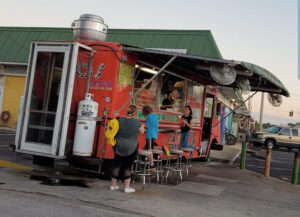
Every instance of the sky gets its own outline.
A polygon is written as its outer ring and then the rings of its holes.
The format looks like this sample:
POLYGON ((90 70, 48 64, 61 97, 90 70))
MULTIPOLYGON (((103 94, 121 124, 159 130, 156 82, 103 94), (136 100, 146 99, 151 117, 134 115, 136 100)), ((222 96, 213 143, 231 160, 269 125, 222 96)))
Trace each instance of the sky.
MULTIPOLYGON (((292 122, 300 122, 300 82, 298 78, 298 4, 297 0, 194 0, 146 0, 129 0, 125 1, 117 0, 87 0, 83 1, 73 0, 53 0, 49 1, 33 0, 11 0, 1 4, 0 11, 0 26, 52 27, 70 27, 73 20, 78 19, 81 14, 87 13, 101 15, 109 28, 140 29, 148 29, 211 30, 211 31, 224 59, 240 60, 256 64, 267 69, 280 79, 291 93, 291 97, 283 99, 283 104, 279 107, 270 106, 265 95, 263 122, 278 124, 292 122), (290 110, 294 110, 294 117, 288 116, 290 110)), ((258 120, 261 102, 260 93, 251 102, 252 107, 251 111, 256 120, 258 120)))

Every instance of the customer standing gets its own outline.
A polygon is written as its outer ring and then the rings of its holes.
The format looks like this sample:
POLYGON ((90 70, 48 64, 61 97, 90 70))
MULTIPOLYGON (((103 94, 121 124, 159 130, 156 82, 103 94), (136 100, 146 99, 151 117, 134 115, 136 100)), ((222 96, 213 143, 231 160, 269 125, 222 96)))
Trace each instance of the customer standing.
POLYGON ((182 117, 182 121, 184 125, 184 126, 181 127, 181 134, 180 143, 180 147, 187 148, 197 149, 197 147, 193 145, 190 145, 188 144, 190 136, 190 130, 193 126, 192 121, 192 110, 190 106, 185 106, 184 110, 184 114, 182 117))
MULTIPOLYGON (((156 139, 158 138, 158 128, 159 122, 158 117, 153 111, 151 107, 147 105, 148 106, 144 106, 142 110, 143 115, 146 117, 146 124, 145 128, 147 129, 146 134, 146 144, 144 148, 144 149, 152 151, 153 147, 156 145, 155 140, 156 139)), ((153 168, 154 168, 153 154, 151 154, 150 157, 150 167, 153 168)))
POLYGON ((113 162, 111 183, 110 190, 114 191, 120 188, 117 185, 117 179, 119 175, 121 166, 123 168, 124 186, 125 184, 124 191, 126 193, 132 193, 136 190, 130 187, 131 175, 131 168, 135 159, 137 155, 138 145, 138 133, 144 133, 144 128, 139 120, 135 119, 137 113, 135 105, 130 105, 127 110, 127 116, 118 118, 119 126, 119 130, 116 136, 115 155, 113 162))

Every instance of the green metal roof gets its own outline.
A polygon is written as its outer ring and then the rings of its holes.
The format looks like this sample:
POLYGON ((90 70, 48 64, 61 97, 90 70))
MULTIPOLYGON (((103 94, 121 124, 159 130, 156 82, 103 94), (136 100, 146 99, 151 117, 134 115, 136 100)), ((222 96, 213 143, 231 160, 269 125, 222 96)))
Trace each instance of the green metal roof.
POLYGON ((0 27, 0 62, 23 63, 27 63, 28 59, 30 44, 32 40, 74 40, 71 29, 64 28, 42 28, 20 27, 0 27))
POLYGON ((110 29, 108 32, 108 41, 120 42, 124 44, 142 48, 163 48, 184 49, 188 49, 186 54, 195 55, 208 57, 219 58, 223 58, 210 31, 208 30, 137 30, 115 29, 110 29))
MULTIPOLYGON (((187 49, 187 54, 218 58, 222 58, 221 54, 210 31, 208 30, 157 30, 109 29, 108 34, 107 41, 114 42, 118 42, 129 45, 144 48, 156 48, 187 49)), ((27 63, 28 59, 30 43, 34 40, 74 40, 71 28, 57 28, 35 27, 0 27, 0 63, 27 63)))

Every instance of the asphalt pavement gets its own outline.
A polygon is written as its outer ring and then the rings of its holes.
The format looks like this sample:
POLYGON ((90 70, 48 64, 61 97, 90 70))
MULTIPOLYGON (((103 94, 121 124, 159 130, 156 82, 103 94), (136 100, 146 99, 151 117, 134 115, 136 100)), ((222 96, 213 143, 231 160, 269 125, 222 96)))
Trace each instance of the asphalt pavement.
MULTIPOLYGON (((287 182, 291 182, 293 169, 294 159, 295 152, 289 152, 288 153, 286 149, 282 149, 280 150, 272 150, 271 158, 270 175, 272 177, 274 177, 283 180, 287 182)), ((251 148, 247 154, 246 161, 246 169, 262 174, 264 174, 265 163, 266 151, 265 149, 261 149, 259 150, 257 149, 251 150, 251 148)), ((298 180, 298 184, 300 184, 300 180, 298 180)), ((238 157, 237 162, 239 162, 239 158, 238 157)))
MULTIPOLYGON (((68 178, 85 179, 86 187, 74 185, 59 185, 46 183, 41 180, 32 179, 30 174, 38 172, 48 174, 52 173, 58 175, 64 172, 56 169, 39 166, 32 164, 32 156, 17 154, 6 145, 0 145, 0 216, 26 217, 31 216, 105 216, 109 217, 114 216, 154 216, 167 217, 171 216, 182 217, 196 216, 215 217, 250 217, 254 216, 291 217, 299 216, 300 210, 299 202, 300 194, 300 185, 293 185, 286 181, 271 177, 265 178, 261 172, 255 172, 248 170, 240 170, 237 164, 230 164, 219 161, 201 162, 193 161, 192 176, 185 176, 182 184, 157 184, 153 182, 150 187, 143 190, 141 183, 138 179, 134 186, 137 191, 132 194, 124 194, 122 183, 119 183, 120 191, 109 191, 110 181, 89 176, 82 175, 78 176, 68 176, 68 178)), ((237 146, 228 148, 223 154, 229 157, 235 157, 240 148, 237 146), (230 149, 236 149, 230 155, 230 149)), ((221 151, 213 157, 221 156, 221 151)), ((227 161, 232 162, 232 159, 227 161)))

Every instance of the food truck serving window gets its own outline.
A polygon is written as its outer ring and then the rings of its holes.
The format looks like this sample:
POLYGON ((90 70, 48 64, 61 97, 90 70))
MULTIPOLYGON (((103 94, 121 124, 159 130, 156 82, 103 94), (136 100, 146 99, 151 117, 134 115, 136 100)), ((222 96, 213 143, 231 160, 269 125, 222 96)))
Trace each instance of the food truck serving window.
MULTIPOLYGON (((139 95, 134 99, 134 103, 138 106, 142 107, 143 106, 148 105, 155 109, 162 109, 167 111, 178 112, 182 112, 184 107, 186 103, 187 86, 187 82, 175 76, 168 74, 161 74, 156 78, 141 91, 139 95), (169 97, 167 95, 171 95, 172 106, 165 108, 162 107, 162 102, 169 97)), ((134 92, 136 92, 146 84, 149 79, 156 73, 155 69, 149 68, 142 66, 137 65, 136 68, 135 73, 134 92)))
POLYGON ((137 64, 134 75, 134 93, 138 91, 140 88, 144 87, 144 89, 137 96, 134 100, 134 102, 136 105, 141 107, 147 105, 151 106, 153 108, 157 108, 158 106, 158 101, 156 96, 158 95, 159 89, 158 91, 159 87, 158 84, 160 79, 159 77, 153 80, 150 84, 145 87, 144 86, 147 82, 153 75, 156 71, 150 72, 146 72, 142 69, 145 67, 138 67, 138 65, 137 64))
MULTIPOLYGON (((150 84, 149 84, 135 97, 134 102, 138 107, 142 107, 146 105, 150 106, 154 109, 168 112, 183 112, 185 106, 188 105, 192 108, 193 114, 193 124, 196 128, 200 126, 200 122, 204 90, 204 86, 191 82, 170 74, 164 74, 164 73, 156 77, 150 84), (166 100, 172 102, 172 106, 168 107, 165 107, 165 101, 170 94, 170 100, 166 100)), ((135 67, 134 80, 134 92, 136 92, 146 84, 148 80, 152 78, 153 74, 157 72, 153 69, 145 70, 146 68, 138 65, 135 67)), ((211 110, 210 115, 211 117, 211 110)))
POLYGON ((181 79, 177 77, 167 74, 163 77, 163 84, 161 92, 161 109, 174 112, 183 112, 183 109, 186 104, 187 88, 187 81, 181 79), (168 103, 172 105, 168 107, 165 107, 169 104, 168 103))

